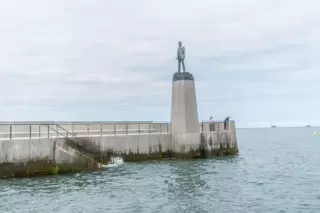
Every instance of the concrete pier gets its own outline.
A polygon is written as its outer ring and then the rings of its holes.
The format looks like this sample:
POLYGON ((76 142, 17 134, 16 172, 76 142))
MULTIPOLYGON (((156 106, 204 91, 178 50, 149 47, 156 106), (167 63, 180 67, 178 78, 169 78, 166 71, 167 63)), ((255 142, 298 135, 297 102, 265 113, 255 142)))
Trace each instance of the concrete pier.
POLYGON ((214 122, 206 123, 202 125, 203 130, 201 132, 201 142, 202 156, 205 157, 214 156, 229 155, 236 154, 239 152, 238 148, 235 123, 234 121, 229 121, 227 124, 225 130, 224 122, 214 122))
POLYGON ((61 173, 92 170, 99 169, 102 163, 108 163, 110 156, 122 156, 125 161, 157 160, 167 158, 176 158, 183 157, 192 158, 207 157, 211 155, 215 155, 234 154, 238 152, 235 125, 234 121, 229 121, 226 131, 223 122, 216 122, 212 123, 206 122, 197 124, 199 138, 195 138, 194 145, 194 149, 184 150, 176 149, 173 143, 170 123, 163 123, 145 122, 137 123, 123 122, 119 123, 75 122, 62 122, 51 124, 27 124, 29 123, 0 124, 0 177, 19 177, 61 173))
POLYGON ((63 173, 91 170, 99 168, 99 163, 92 158, 79 151, 68 144, 68 139, 64 138, 42 138, 40 139, 24 139, 5 141, 0 141, 0 178, 33 176, 63 173))
POLYGON ((200 158, 219 155, 234 154, 238 152, 235 123, 234 121, 229 121, 226 126, 223 122, 199 122, 195 83, 192 73, 174 73, 172 84, 171 121, 167 123, 145 122, 140 121, 136 122, 15 122, 0 122, 0 177, 20 177, 100 169, 101 164, 107 163, 111 156, 121 156, 126 161, 155 160, 167 158, 200 158))

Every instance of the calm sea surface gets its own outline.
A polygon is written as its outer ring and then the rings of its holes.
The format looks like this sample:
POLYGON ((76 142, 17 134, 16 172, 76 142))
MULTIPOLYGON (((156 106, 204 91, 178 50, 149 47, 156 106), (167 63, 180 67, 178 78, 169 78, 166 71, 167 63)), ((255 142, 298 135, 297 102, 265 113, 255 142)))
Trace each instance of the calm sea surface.
POLYGON ((114 167, 106 168, 102 171, 91 173, 82 173, 26 179, 0 180, 0 213, 18 212, 47 213, 67 213, 136 212, 227 212, 242 212, 246 213, 253 212, 265 213, 274 212, 286 212, 290 213, 299 212, 320 212, 320 128, 270 128, 268 129, 238 129, 237 132, 240 151, 239 155, 234 157, 220 157, 206 160, 170 161, 139 163, 127 163, 114 167), (316 131, 318 136, 312 135, 316 131))

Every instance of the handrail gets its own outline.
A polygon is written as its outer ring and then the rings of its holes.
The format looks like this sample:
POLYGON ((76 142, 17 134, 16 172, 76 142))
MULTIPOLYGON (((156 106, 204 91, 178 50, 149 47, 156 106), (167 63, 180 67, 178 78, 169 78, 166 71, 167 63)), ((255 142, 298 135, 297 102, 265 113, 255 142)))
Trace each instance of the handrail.
MULTIPOLYGON (((204 123, 224 123, 224 120, 204 120, 199 122, 201 123, 199 124, 204 123)), ((229 122, 233 121, 235 120, 229 120, 229 122)))
POLYGON ((69 134, 70 134, 74 137, 81 141, 82 141, 80 138, 76 137, 76 135, 74 133, 70 132, 64 128, 57 124, 53 124, 55 125, 63 130, 69 134))
POLYGON ((80 145, 84 145, 84 143, 81 139, 77 137, 73 134, 67 130, 60 126, 56 124, 40 124, 47 127, 52 130, 58 134, 71 140, 74 139, 78 140, 81 143, 79 144, 72 144, 76 146, 76 149, 73 145, 69 146, 70 147, 77 150, 80 153, 84 155, 89 157, 93 161, 98 163, 94 158, 93 156, 88 156, 88 152, 79 146, 80 145), (51 125, 53 125, 57 127, 58 128, 63 129, 61 130, 65 131, 66 135, 63 134, 57 130, 50 126, 51 125), (70 138, 72 139, 68 138, 67 134, 69 134, 73 137, 70 138))
POLYGON ((0 125, 41 125, 39 124, 45 125, 49 124, 51 125, 55 125, 55 124, 59 125, 63 124, 61 125, 114 125, 133 124, 151 124, 156 123, 158 122, 150 121, 0 121, 0 125))
POLYGON ((83 141, 71 133, 67 130, 56 124, 48 124, 50 125, 46 124, 40 124, 40 126, 45 126, 49 128, 57 133, 62 136, 68 138, 67 135, 64 135, 55 129, 49 126, 52 125, 53 125, 59 128, 60 128, 66 132, 66 134, 71 134, 72 136, 73 137, 77 139, 78 140, 83 144, 83 141))
POLYGON ((22 139, 23 138, 29 138, 29 139, 43 136, 47 134, 46 131, 41 126, 58 128, 60 132, 62 132, 73 137, 79 136, 85 133, 89 136, 93 133, 97 133, 99 132, 101 136, 110 134, 114 135, 133 134, 142 134, 148 132, 166 134, 164 133, 170 134, 170 123, 150 123, 145 124, 141 123, 132 125, 129 123, 120 124, 94 125, 86 124, 88 125, 67 125, 49 122, 45 123, 38 123, 34 122, 32 125, 29 121, 29 124, 25 123, 16 123, 6 124, 0 122, 0 139, 7 138, 11 139, 16 138, 22 139))

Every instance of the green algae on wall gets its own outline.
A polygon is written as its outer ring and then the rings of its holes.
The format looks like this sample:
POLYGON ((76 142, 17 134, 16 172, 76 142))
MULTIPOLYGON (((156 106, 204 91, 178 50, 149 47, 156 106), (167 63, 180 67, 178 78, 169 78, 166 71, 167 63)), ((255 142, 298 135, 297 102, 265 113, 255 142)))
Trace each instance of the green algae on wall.
POLYGON ((234 155, 238 154, 239 150, 238 151, 238 147, 234 147, 236 148, 222 148, 214 150, 211 151, 211 155, 214 156, 221 156, 230 155, 234 155))
POLYGON ((190 150, 189 152, 183 153, 176 153, 171 150, 167 150, 166 152, 162 152, 146 154, 138 154, 140 153, 135 154, 131 152, 127 154, 122 155, 123 160, 126 162, 136 162, 140 161, 157 160, 171 159, 175 158, 180 159, 199 159, 208 158, 212 156, 217 156, 234 155, 238 153, 239 151, 237 147, 233 148, 226 148, 214 149, 210 151, 209 150, 205 150, 200 148, 195 150, 190 150))
POLYGON ((59 174, 60 172, 60 167, 56 165, 56 166, 53 167, 53 174, 59 174))
POLYGON ((54 164, 51 162, 45 162, 41 160, 42 161, 33 161, 26 163, 4 163, 0 164, 0 178, 9 178, 26 177, 30 177, 48 175, 55 175, 65 173, 77 172, 82 171, 92 171, 98 169, 98 166, 94 163, 81 164, 81 163, 60 164, 58 165, 54 164))
POLYGON ((49 162, 50 163, 45 163, 42 161, 38 162, 18 163, 4 163, 0 164, 0 178, 25 177, 38 176, 56 174, 57 170, 55 169, 55 165, 49 162))

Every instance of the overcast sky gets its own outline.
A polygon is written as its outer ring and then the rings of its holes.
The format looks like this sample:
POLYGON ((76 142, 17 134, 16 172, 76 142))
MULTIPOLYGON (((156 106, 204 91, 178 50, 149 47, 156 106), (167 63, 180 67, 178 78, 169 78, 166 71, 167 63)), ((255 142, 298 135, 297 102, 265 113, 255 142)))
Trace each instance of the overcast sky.
POLYGON ((145 0, 124 0, 120 1, 96 0, 19 0, 2 0, 0 4, 0 110, 0 120, 141 120, 170 121, 171 87, 172 75, 178 69, 175 57, 178 40, 182 40, 187 52, 186 69, 195 76, 199 118, 206 120, 212 115, 216 119, 222 119, 229 115, 236 120, 238 127, 267 126, 271 124, 288 125, 320 124, 320 12, 320 0, 197 0, 163 0, 159 1, 145 0))

